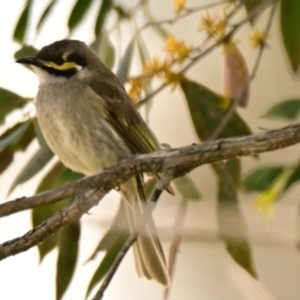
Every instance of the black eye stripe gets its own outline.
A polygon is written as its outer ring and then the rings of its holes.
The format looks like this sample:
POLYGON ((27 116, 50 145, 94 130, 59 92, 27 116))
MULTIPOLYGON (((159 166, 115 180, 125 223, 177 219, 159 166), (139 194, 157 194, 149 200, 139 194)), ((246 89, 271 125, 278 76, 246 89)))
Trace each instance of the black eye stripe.
POLYGON ((43 66, 41 68, 47 72, 48 73, 56 77, 70 78, 76 74, 78 69, 74 68, 63 70, 59 70, 51 67, 43 66))
POLYGON ((61 65, 66 61, 61 57, 58 58, 53 61, 53 62, 57 64, 57 65, 61 65))

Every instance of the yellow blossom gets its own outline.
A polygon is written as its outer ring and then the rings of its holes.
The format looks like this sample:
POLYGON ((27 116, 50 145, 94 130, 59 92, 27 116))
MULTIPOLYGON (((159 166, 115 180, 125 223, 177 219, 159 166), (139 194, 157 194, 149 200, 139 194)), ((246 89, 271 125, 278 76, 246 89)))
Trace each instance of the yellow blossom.
POLYGON ((179 84, 181 83, 182 79, 182 75, 173 71, 169 68, 166 68, 164 71, 164 76, 166 80, 171 86, 171 91, 174 91, 175 87, 179 84))
POLYGON ((199 27, 199 31, 203 31, 202 30, 206 31, 207 34, 213 34, 215 32, 215 28, 217 20, 216 17, 212 18, 212 16, 207 12, 205 12, 205 13, 202 17, 200 21, 199 27))
POLYGON ((184 7, 186 3, 186 0, 173 0, 173 4, 174 4, 176 8, 175 7, 175 12, 178 16, 180 14, 184 7))
POLYGON ((144 65, 144 72, 148 73, 152 73, 158 76, 159 77, 161 77, 162 73, 166 67, 168 67, 169 64, 170 63, 165 60, 164 61, 160 61, 157 57, 154 56, 151 61, 152 62, 146 63, 144 65))
POLYGON ((266 40, 267 42, 268 37, 265 31, 258 29, 254 29, 250 36, 250 41, 253 48, 255 49, 262 46, 266 45, 266 40))
POLYGON ((177 59, 181 62, 186 58, 187 58, 191 50, 191 48, 186 45, 184 41, 180 41, 176 40, 174 36, 169 36, 166 41, 166 46, 165 48, 168 53, 173 57, 177 59))
POLYGON ((199 31, 204 31, 209 35, 215 35, 216 37, 220 37, 224 35, 225 29, 225 25, 227 17, 227 16, 224 12, 224 14, 221 18, 217 17, 212 17, 207 11, 203 16, 200 21, 199 27, 199 31))
POLYGON ((141 95, 141 93, 144 87, 144 83, 141 77, 136 77, 134 78, 130 78, 128 81, 129 85, 130 83, 130 88, 128 92, 128 93, 130 97, 133 102, 137 102, 139 99, 141 95))

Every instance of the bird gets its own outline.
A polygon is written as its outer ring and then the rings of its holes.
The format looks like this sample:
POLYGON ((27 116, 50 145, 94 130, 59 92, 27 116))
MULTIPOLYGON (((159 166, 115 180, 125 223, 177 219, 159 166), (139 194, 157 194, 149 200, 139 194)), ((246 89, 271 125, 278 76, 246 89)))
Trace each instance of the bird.
MULTIPOLYGON (((109 70, 95 52, 88 47, 84 42, 77 40, 64 39, 43 47, 35 56, 20 58, 15 62, 30 65, 35 72, 39 80, 39 85, 35 102, 37 119, 44 137, 51 150, 58 156, 64 165, 74 171, 87 175, 92 175, 116 164, 122 160, 137 154, 145 154, 158 150, 160 146, 156 138, 135 107, 121 82, 113 72, 109 70)), ((139 276, 154 280, 167 287, 171 283, 165 258, 152 216, 151 215, 133 246, 136 268, 139 276)), ((120 185, 120 191, 123 201, 129 225, 132 231, 136 225, 136 221, 143 211, 146 202, 141 175, 137 175, 120 185)))

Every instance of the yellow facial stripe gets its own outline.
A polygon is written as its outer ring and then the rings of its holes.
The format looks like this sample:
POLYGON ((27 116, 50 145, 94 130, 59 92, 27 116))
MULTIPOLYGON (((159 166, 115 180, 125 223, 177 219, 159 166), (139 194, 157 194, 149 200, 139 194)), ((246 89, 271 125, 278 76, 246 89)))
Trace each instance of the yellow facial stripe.
POLYGON ((53 68, 59 70, 67 70, 76 68, 77 69, 81 69, 81 66, 78 65, 74 62, 66 62, 61 65, 57 65, 56 63, 49 61, 46 63, 53 68))

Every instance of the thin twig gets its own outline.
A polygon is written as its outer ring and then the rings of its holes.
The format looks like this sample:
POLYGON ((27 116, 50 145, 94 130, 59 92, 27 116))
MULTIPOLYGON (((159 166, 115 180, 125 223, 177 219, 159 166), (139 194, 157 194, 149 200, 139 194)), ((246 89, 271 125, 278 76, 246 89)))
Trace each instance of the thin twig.
MULTIPOLYGON (((249 81, 252 81, 255 77, 259 67, 264 51, 265 50, 267 46, 266 42, 265 42, 260 45, 259 52, 257 56, 257 58, 250 76, 249 81)), ((277 6, 277 2, 275 2, 271 10, 270 15, 268 20, 267 25, 265 29, 265 37, 267 37, 270 31, 272 23, 273 22, 277 6)))
POLYGON ((92 299, 93 300, 99 300, 103 298, 104 294, 105 291, 110 283, 120 264, 128 251, 132 245, 133 245, 137 238, 139 233, 138 231, 137 231, 132 234, 131 234, 129 238, 126 242, 121 250, 116 257, 116 258, 107 274, 104 279, 100 287, 92 299))

